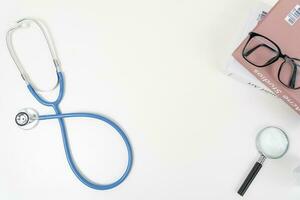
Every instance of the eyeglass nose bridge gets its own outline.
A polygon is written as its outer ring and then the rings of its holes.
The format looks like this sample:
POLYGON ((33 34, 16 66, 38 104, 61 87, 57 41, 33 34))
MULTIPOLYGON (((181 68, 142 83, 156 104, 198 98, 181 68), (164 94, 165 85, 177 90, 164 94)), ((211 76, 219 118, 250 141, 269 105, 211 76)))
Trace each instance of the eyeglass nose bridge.
POLYGON ((282 57, 284 59, 290 59, 290 57, 289 56, 285 54, 281 54, 280 57, 282 57))
POLYGON ((285 54, 283 55, 282 56, 283 60, 284 58, 284 62, 287 62, 294 66, 295 65, 297 65, 295 62, 294 58, 292 58, 289 56, 285 54))

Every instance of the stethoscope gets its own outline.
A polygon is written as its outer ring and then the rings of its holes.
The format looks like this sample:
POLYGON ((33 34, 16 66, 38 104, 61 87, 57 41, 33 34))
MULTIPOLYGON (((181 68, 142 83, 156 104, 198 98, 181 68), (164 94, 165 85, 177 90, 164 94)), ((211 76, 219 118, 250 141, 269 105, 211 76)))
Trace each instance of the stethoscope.
POLYGON ((278 159, 284 156, 288 150, 289 146, 289 140, 287 135, 282 129, 275 127, 270 126, 263 129, 257 134, 256 139, 256 145, 257 149, 260 154, 260 156, 257 162, 256 162, 238 191, 238 194, 242 196, 244 195, 252 182, 262 167, 263 164, 266 159, 266 158, 273 159, 278 159))
POLYGON ((26 18, 16 22, 15 26, 8 30, 6 37, 7 47, 23 79, 26 83, 28 89, 38 102, 45 106, 53 108, 55 114, 45 115, 39 115, 35 110, 27 108, 20 111, 15 118, 17 125, 24 129, 30 129, 37 125, 39 120, 44 120, 57 119, 59 123, 61 131, 66 157, 69 164, 73 172, 82 183, 91 188, 98 190, 106 190, 111 189, 121 184, 127 177, 132 167, 133 157, 132 149, 129 141, 123 130, 114 122, 106 117, 97 114, 87 113, 61 113, 59 106, 64 95, 64 79, 60 64, 54 45, 46 28, 41 22, 35 19, 26 18), (65 125, 64 118, 95 118, 108 124, 116 130, 122 138, 126 146, 128 153, 128 161, 126 170, 119 179, 112 183, 103 185, 94 183, 89 180, 82 174, 81 174, 72 157, 67 135, 67 131, 65 125), (34 85, 22 65, 13 47, 12 40, 12 34, 16 29, 30 24, 27 23, 35 23, 39 29, 40 29, 46 40, 56 69, 57 77, 57 83, 55 87, 46 91, 51 91, 59 86, 59 93, 57 99, 54 101, 49 101, 41 96, 38 92, 45 92, 34 85))

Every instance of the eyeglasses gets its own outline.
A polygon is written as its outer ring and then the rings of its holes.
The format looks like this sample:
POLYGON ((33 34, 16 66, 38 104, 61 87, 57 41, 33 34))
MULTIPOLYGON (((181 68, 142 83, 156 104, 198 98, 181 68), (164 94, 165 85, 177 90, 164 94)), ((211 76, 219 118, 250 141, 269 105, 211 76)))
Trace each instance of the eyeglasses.
POLYGON ((242 55, 245 60, 251 64, 257 67, 266 67, 276 62, 282 57, 283 61, 279 68, 278 73, 278 79, 282 84, 291 89, 300 89, 300 72, 297 67, 300 67, 300 59, 296 58, 292 58, 284 54, 282 54, 281 50, 277 44, 268 38, 264 36, 254 32, 249 32, 249 38, 244 48, 243 47, 242 55))

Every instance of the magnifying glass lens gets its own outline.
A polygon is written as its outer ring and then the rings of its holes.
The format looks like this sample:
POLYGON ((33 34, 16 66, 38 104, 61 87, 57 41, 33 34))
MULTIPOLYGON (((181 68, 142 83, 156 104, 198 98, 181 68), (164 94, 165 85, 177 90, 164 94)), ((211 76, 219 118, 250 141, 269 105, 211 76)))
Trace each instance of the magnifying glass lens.
POLYGON ((272 127, 268 127, 264 129, 257 135, 256 142, 257 148, 259 152, 265 156, 266 158, 277 159, 283 156, 287 151, 289 144, 288 138, 284 131, 278 128, 272 127))

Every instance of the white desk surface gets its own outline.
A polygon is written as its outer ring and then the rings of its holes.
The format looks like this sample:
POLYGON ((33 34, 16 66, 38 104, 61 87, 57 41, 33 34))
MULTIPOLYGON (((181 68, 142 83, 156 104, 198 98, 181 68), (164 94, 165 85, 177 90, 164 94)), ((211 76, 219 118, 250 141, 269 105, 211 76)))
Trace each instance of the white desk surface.
MULTIPOLYGON (((300 198, 300 183, 292 172, 300 163, 300 129, 299 116, 280 100, 257 91, 225 76, 221 70, 233 48, 235 39, 250 11, 258 1, 248 0, 205 1, 201 0, 188 0, 184 1, 164 0, 141 1, 135 0, 123 1, 119 0, 99 1, 48 0, 44 1, 28 0, 10 0, 2 3, 0 15, 1 38, 0 43, 1 66, 0 81, 1 134, 0 147, 0 199, 11 200, 90 199, 121 200, 186 199, 193 200, 242 199, 235 193, 258 156, 254 142, 256 134, 261 128, 270 125, 278 126, 286 130, 290 138, 291 144, 288 154, 280 160, 268 160, 253 184, 243 199, 282 199, 295 200, 300 198), (109 191, 94 191, 81 184, 72 173, 65 158, 59 127, 57 121, 40 122, 39 126, 26 133, 14 124, 15 112, 24 107, 33 107, 43 114, 53 112, 35 101, 28 91, 8 53, 5 43, 5 33, 10 24, 16 20, 27 16, 40 18, 46 22, 51 31, 58 50, 66 80, 66 94, 61 106, 63 112, 86 111, 104 114, 114 119, 126 130, 134 149, 134 166, 128 179, 119 187, 109 191)), ((93 120, 76 119, 67 121, 70 141, 75 159, 86 176, 97 182, 108 182, 119 176, 125 167, 126 159, 126 152, 119 137, 111 130, 93 120)), ((25 30, 16 37, 17 49, 28 69, 32 70, 34 80, 44 88, 55 81, 51 65, 47 61, 48 51, 39 51, 39 36, 30 36, 25 30)), ((274 0, 264 2, 274 4, 274 0)))

